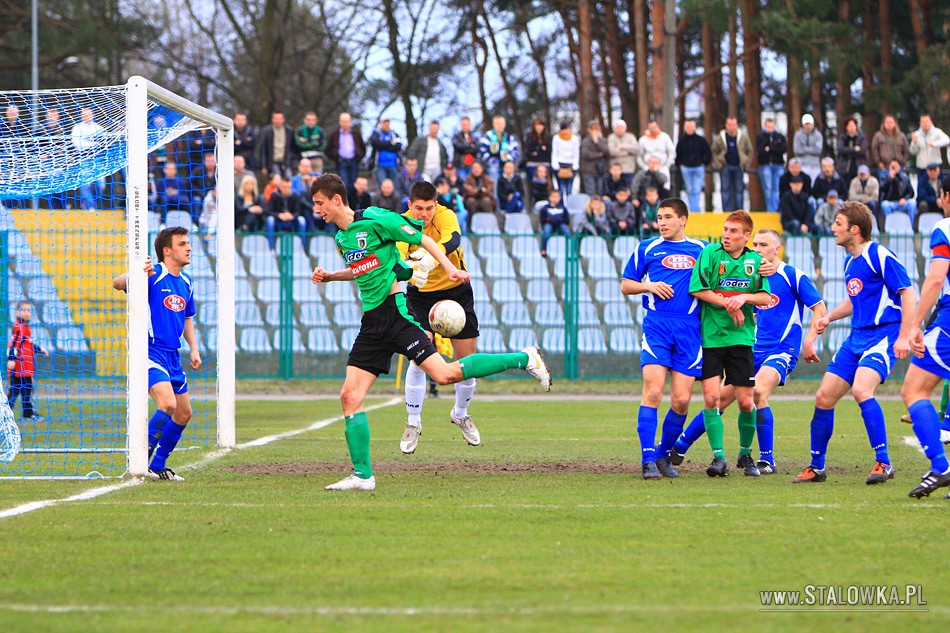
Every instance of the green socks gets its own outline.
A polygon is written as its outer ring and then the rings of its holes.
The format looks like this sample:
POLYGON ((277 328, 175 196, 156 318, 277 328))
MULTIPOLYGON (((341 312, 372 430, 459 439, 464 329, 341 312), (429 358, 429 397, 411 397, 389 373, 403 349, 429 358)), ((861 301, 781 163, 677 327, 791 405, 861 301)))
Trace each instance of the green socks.
POLYGON ((718 409, 703 409, 703 419, 706 432, 714 457, 725 459, 723 448, 723 422, 718 409))
POLYGON ((365 411, 361 411, 345 417, 345 436, 349 452, 354 468, 354 474, 361 479, 368 479, 373 476, 370 460, 370 434, 367 417, 365 411))
POLYGON ((465 357, 459 361, 462 372, 465 379, 478 378, 493 375, 509 369, 524 369, 528 363, 528 355, 522 351, 515 353, 506 353, 498 354, 478 353, 465 357))
POLYGON ((751 448, 755 437, 756 429, 756 409, 749 412, 744 412, 740 411, 738 415, 738 425, 740 445, 739 456, 751 455, 751 448))

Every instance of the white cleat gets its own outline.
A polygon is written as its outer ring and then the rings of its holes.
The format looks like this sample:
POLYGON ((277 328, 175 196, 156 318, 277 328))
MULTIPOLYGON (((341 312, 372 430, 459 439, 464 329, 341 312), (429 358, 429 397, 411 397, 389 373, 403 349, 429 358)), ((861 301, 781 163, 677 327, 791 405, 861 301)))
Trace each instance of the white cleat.
POLYGON ((375 477, 372 476, 368 479, 363 479, 353 475, 351 475, 340 481, 325 487, 325 490, 332 491, 371 491, 375 489, 375 477))
POLYGON ((417 448, 419 438, 422 433, 421 427, 418 427, 407 424, 403 435, 400 442, 400 448, 402 453, 407 454, 413 454, 417 448))
POLYGON ((476 446, 480 445, 480 436, 479 432, 473 423, 472 418, 467 415, 461 418, 456 417, 453 409, 450 413, 450 421, 461 429, 463 437, 468 444, 472 446, 476 446))
POLYGON ((528 355, 529 361, 525 369, 533 376, 538 379, 543 389, 547 392, 549 392, 553 383, 550 373, 541 355, 540 351, 537 347, 531 346, 521 350, 528 355))
POLYGON ((941 440, 943 444, 950 444, 950 431, 946 430, 941 430, 941 440))
POLYGON ((176 474, 172 469, 168 468, 156 471, 149 468, 148 473, 149 477, 156 480, 162 480, 178 482, 182 482, 186 480, 179 475, 176 474))

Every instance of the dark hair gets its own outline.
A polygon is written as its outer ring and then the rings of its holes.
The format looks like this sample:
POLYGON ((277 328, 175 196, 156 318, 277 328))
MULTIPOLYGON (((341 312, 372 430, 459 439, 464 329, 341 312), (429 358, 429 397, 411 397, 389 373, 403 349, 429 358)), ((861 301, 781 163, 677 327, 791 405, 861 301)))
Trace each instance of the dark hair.
POLYGON ((841 215, 845 217, 848 223, 848 227, 854 226, 858 226, 863 240, 870 240, 872 225, 872 215, 870 210, 865 204, 855 201, 846 201, 836 214, 841 215))
POLYGON ((436 201, 437 193, 434 185, 428 182, 420 180, 412 185, 409 192, 409 197, 410 203, 417 200, 430 201, 436 201))
POLYGON ((949 176, 944 177, 941 183, 941 188, 944 195, 950 194, 950 174, 949 176))
POLYGON ((849 122, 854 122, 857 127, 857 121, 855 117, 851 116, 849 116, 844 120, 842 128, 843 130, 847 128, 849 122))
POLYGON ((332 199, 334 195, 339 195, 343 204, 348 205, 345 183, 339 175, 335 174, 326 174, 316 179, 311 183, 310 190, 311 198, 319 192, 329 199, 332 199))
POLYGON ((21 309, 26 306, 32 306, 32 302, 26 299, 22 299, 17 302, 17 309, 21 309))
POLYGON ((164 262, 164 248, 172 246, 172 236, 183 235, 187 236, 189 232, 186 228, 177 226, 163 229, 158 235, 155 240, 155 245, 156 257, 159 263, 164 262))
POLYGON ((688 207, 684 201, 678 198, 666 198, 660 202, 658 209, 661 208, 670 208, 675 212, 678 217, 688 217, 689 213, 688 207))

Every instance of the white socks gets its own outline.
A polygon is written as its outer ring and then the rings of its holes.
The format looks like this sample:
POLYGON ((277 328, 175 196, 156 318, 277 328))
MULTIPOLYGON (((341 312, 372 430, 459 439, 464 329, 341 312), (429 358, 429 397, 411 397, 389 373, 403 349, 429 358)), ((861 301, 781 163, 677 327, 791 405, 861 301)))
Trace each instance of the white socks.
POLYGON ((470 378, 455 384, 455 398, 454 415, 459 419, 464 418, 467 414, 467 410, 474 393, 476 385, 476 378, 470 378))
POLYGON ((406 406, 408 417, 408 425, 421 428, 422 423, 421 416, 422 405, 425 397, 427 380, 425 372, 414 362, 409 362, 405 378, 405 390, 406 406))

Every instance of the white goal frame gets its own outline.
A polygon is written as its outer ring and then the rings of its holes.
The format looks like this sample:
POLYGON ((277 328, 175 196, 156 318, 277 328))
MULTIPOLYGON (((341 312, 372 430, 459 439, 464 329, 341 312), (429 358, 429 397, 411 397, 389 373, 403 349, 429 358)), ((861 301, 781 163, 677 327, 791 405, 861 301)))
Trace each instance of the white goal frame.
POLYGON ((147 278, 143 270, 145 258, 149 255, 148 232, 148 148, 147 121, 149 100, 161 104, 213 128, 216 132, 218 211, 216 276, 217 280, 217 443, 220 448, 229 449, 235 447, 235 340, 234 317, 234 262, 235 246, 233 222, 225 220, 234 204, 233 137, 233 122, 230 118, 214 112, 175 94, 140 76, 132 76, 127 83, 126 125, 128 158, 126 182, 127 194, 128 249, 127 253, 128 287, 128 437, 128 474, 138 477, 146 475, 148 466, 148 367, 144 361, 147 357, 148 317, 147 278))

